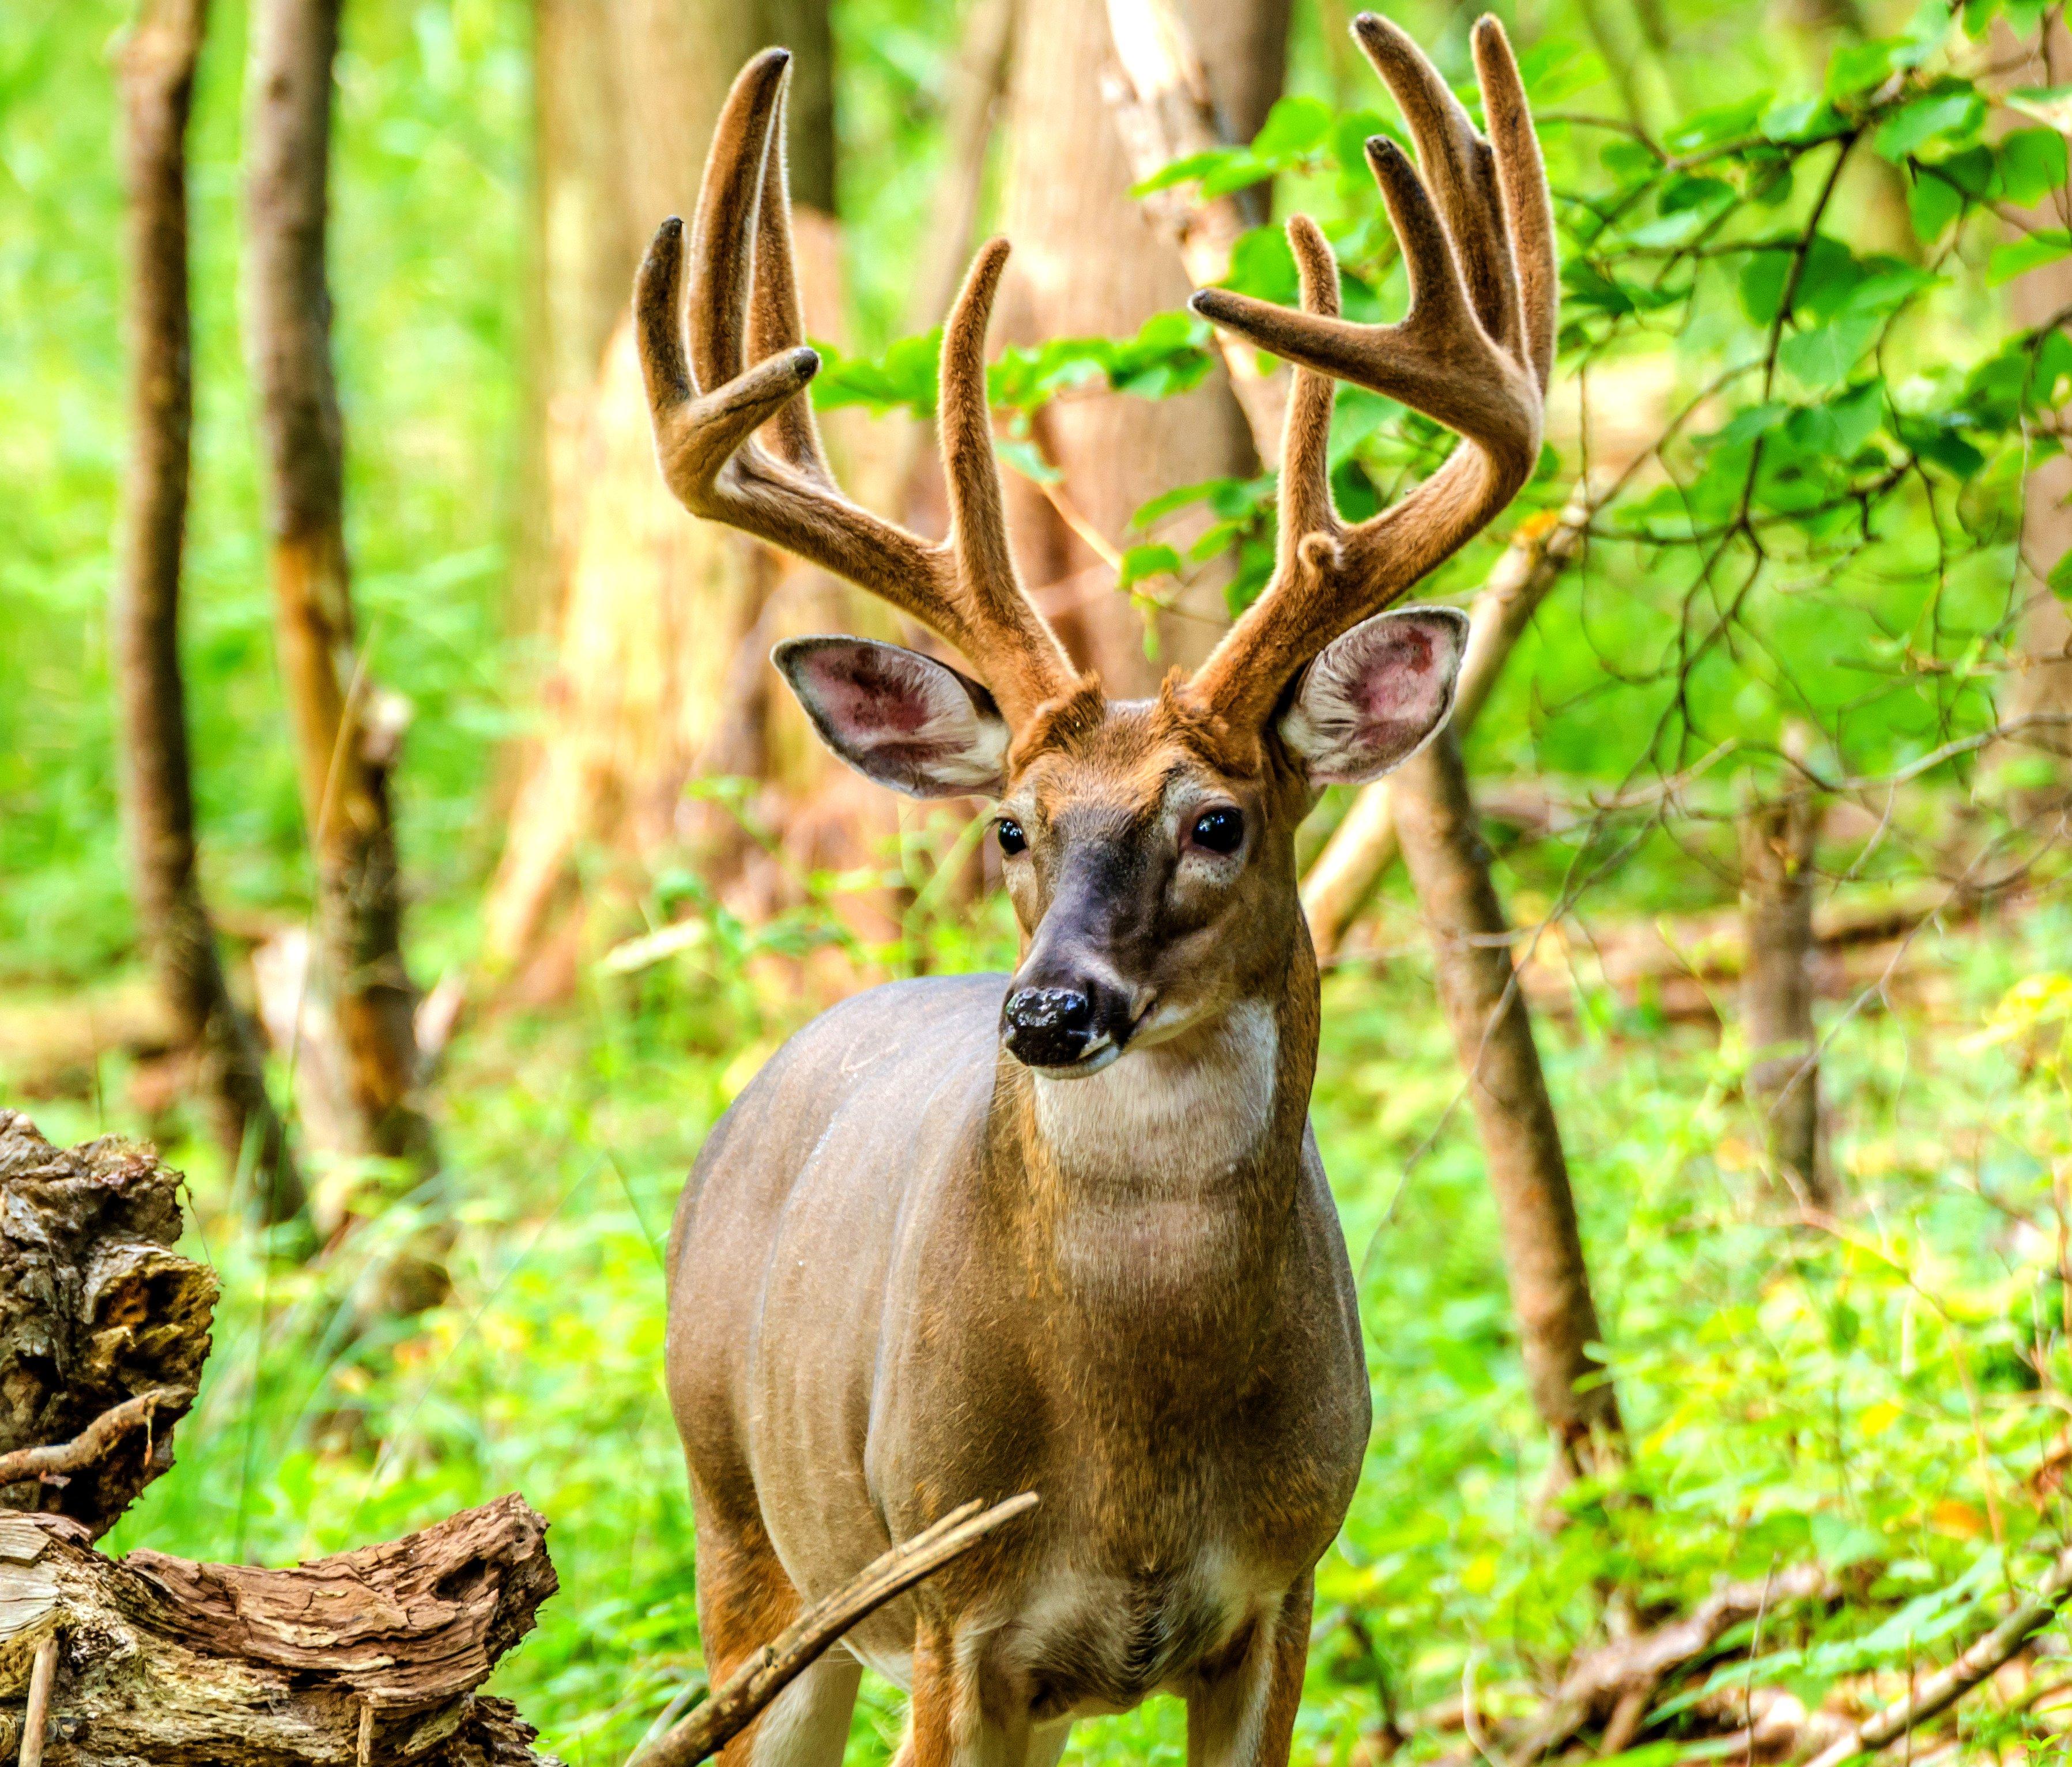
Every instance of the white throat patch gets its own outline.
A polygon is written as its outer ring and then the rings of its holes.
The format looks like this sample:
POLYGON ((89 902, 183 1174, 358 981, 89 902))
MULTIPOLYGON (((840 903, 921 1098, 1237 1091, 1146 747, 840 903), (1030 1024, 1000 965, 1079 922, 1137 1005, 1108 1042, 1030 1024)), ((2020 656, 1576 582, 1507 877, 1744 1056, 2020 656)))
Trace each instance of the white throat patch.
POLYGON ((1277 1025, 1269 1005, 1246 1000, 1204 1029, 1149 1047, 1131 1049, 1099 1073, 1063 1079, 1032 1075, 1038 1132, 1067 1177, 1096 1185, 1124 1185, 1144 1195, 1191 1194, 1214 1187, 1256 1153, 1268 1132, 1274 1103, 1278 1049, 1277 1025))

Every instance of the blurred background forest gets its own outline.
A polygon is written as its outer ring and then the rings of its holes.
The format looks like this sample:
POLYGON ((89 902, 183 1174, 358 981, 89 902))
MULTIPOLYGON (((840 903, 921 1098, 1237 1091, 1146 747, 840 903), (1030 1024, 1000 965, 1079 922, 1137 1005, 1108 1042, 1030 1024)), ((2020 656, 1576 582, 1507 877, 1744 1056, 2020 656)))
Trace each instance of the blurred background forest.
MULTIPOLYGON (((26 3, 0 10, 0 1094, 60 1144, 111 1132, 152 1140, 188 1177, 191 1242, 223 1277, 213 1362, 179 1456, 114 1539, 199 1557, 280 1563, 395 1534, 512 1489, 548 1515, 563 1590, 497 1679, 569 1764, 612 1763, 701 1684, 688 1492, 661 1387, 663 1240, 705 1132, 783 1037, 835 998, 886 977, 1013 963, 983 806, 895 800, 825 756, 763 660, 784 635, 834 630, 919 641, 865 597, 680 510, 657 477, 626 313, 637 257, 663 216, 686 212, 726 81, 766 41, 796 51, 789 154, 824 428, 857 499, 937 532, 933 334, 978 240, 1013 240, 992 386, 1025 579, 1112 691, 1149 691, 1259 591, 1272 549, 1275 369, 1186 313, 1196 282, 1293 299, 1286 214, 1323 223, 1357 319, 1400 314, 1403 275, 1359 144, 1401 125, 1349 35, 1346 0, 1186 0, 1194 61, 1128 49, 1148 0, 235 0, 26 3), (167 234, 186 66, 197 53, 184 176, 191 281, 192 487, 179 547, 178 240, 167 234)), ((1562 351, 1542 469, 1515 508, 1420 593, 1472 609, 1477 635, 1457 750, 1480 816, 1451 852, 1486 902, 1461 926, 1396 861, 1422 813, 1412 786, 1334 789, 1305 831, 1305 903, 1328 972, 1314 1121, 1359 1275, 1376 1412, 1367 1477, 1320 1580, 1302 1757, 1777 1759, 1816 1749, 1967 1642, 2072 1539, 2072 482, 2059 432, 2072 381, 2072 47, 2054 6, 1994 0, 1519 0, 1503 6, 1540 120, 1564 241, 1562 351), (1506 1268, 1519 1186, 1572 1189, 1601 1342, 1595 1395, 1535 1392, 1506 1268), (1560 1141, 1527 1171, 1433 987, 1462 944, 1510 953, 1560 1141), (1762 1588, 1664 1666, 1574 1695, 1581 1668, 1697 1606, 1723 1578, 1762 1588)), ((2072 1730, 2072 1646, 2048 1629, 1914 1752, 2026 1759, 2072 1730)), ((1356 518, 1431 470, 1452 438, 1376 396, 1346 392, 1334 430, 1334 489, 1356 518)), ((1182 1759, 1180 1708, 1162 1700, 1075 1732, 1071 1760, 1182 1759)), ((1392 10, 1471 100, 1466 8, 1409 0, 1392 10)), ((890 1755, 901 1697, 868 1679, 850 1759, 890 1755)))

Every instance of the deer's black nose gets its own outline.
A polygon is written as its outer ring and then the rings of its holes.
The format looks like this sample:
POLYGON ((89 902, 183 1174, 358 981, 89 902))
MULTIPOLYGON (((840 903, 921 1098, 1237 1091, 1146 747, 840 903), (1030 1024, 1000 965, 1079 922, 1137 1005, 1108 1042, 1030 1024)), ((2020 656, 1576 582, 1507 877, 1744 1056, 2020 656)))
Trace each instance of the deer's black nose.
POLYGON ((1040 1067, 1068 1066, 1079 1059, 1094 1035, 1095 1006, 1088 995, 1072 989, 1029 987, 1016 990, 1007 997, 1003 1010, 1003 1036, 1009 1052, 1026 1065, 1040 1067))

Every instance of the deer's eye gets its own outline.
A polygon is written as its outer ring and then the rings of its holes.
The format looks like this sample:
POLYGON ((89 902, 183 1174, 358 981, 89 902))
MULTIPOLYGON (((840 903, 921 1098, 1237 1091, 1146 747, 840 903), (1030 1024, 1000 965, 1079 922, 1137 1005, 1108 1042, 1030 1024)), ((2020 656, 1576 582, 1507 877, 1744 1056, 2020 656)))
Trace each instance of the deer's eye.
POLYGON ((1002 853, 1008 856, 1016 856, 1026 851, 1028 844, 1026 835, 1019 824, 1011 819, 1001 818, 996 825, 997 838, 1002 853))
POLYGON ((1232 807, 1208 810, 1196 819, 1190 832, 1193 843, 1218 855, 1235 853, 1242 844, 1244 831, 1242 815, 1232 807))

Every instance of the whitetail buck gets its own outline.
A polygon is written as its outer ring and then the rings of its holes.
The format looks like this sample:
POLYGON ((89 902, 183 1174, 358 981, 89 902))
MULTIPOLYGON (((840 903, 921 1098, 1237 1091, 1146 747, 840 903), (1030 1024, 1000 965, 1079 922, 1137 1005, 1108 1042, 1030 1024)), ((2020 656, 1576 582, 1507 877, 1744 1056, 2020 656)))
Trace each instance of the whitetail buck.
POLYGON ((1394 327, 1343 322, 1331 251, 1308 219, 1290 222, 1302 310, 1204 290, 1198 311, 1298 365, 1289 412, 1275 578, 1190 680, 1173 676, 1155 701, 1113 701, 1073 665, 1018 583, 1009 557, 985 391, 985 340, 1006 245, 981 250, 945 330, 939 417, 952 532, 933 544, 849 503, 829 475, 804 391, 819 360, 801 342, 782 156, 785 53, 766 51, 735 82, 705 168, 685 298, 681 223, 664 224, 639 272, 638 326, 662 472, 689 510, 783 546, 878 595, 955 646, 985 684, 900 647, 833 636, 787 642, 774 658, 829 746, 869 776, 917 795, 989 795, 1024 950, 1015 974, 899 982, 837 1006, 790 1041, 712 1132, 680 1208, 672 1243, 668 1382, 694 1486, 700 1622, 714 1682, 880 1551, 964 1502, 1035 1490, 1041 1506, 856 1630, 728 1747, 733 1764, 837 1762, 864 1662, 911 1687, 911 1767, 1052 1762, 1075 1716, 1124 1710, 1160 1689, 1186 1699, 1190 1762, 1285 1764, 1303 1674, 1315 1566, 1353 1496, 1371 1418, 1354 1280, 1307 1116, 1318 1037, 1318 974, 1297 899, 1293 836, 1322 785, 1382 774, 1429 741, 1448 713, 1466 623, 1449 610, 1381 610, 1503 509, 1536 462, 1557 295, 1550 202, 1530 115, 1503 32, 1485 17, 1473 36, 1489 140, 1400 31, 1363 15, 1355 33, 1401 105, 1424 174, 1385 138, 1367 146, 1408 267, 1410 313, 1394 327), (1348 525, 1333 507, 1326 452, 1335 378, 1389 395, 1458 431, 1463 443, 1421 487, 1369 521, 1348 525))

